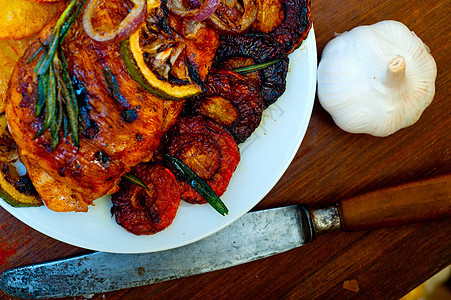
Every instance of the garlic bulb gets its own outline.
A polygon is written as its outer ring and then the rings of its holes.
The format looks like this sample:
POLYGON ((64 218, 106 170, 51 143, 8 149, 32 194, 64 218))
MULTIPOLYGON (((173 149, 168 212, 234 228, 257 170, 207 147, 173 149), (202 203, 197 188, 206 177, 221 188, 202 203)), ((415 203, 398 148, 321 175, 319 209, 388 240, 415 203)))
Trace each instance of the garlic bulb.
POLYGON ((373 25, 357 27, 336 37, 325 46, 318 69, 318 97, 321 104, 331 115, 335 123, 345 131, 353 133, 366 133, 376 136, 387 136, 402 128, 412 125, 418 120, 424 110, 432 101, 435 91, 435 80, 437 72, 436 64, 427 47, 421 40, 402 23, 395 21, 383 21, 373 25))

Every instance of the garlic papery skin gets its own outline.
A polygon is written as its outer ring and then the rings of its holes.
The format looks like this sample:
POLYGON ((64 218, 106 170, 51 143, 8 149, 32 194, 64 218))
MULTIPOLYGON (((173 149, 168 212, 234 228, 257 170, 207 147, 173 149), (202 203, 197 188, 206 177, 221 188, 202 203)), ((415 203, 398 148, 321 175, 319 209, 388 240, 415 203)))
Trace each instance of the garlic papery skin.
POLYGON ((426 45, 411 31, 402 23, 395 21, 383 21, 373 25, 357 27, 334 38, 328 43, 323 51, 321 60, 318 67, 318 97, 321 104, 341 129, 351 133, 365 133, 382 137, 387 136, 405 127, 412 125, 418 120, 425 109, 431 102, 435 93, 435 81, 437 74, 436 64, 426 45))

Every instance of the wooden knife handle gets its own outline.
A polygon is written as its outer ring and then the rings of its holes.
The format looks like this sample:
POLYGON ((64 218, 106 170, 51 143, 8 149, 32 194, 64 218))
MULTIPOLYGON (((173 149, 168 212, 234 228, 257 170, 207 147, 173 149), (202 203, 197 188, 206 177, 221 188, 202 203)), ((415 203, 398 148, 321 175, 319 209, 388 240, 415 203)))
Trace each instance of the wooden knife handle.
POLYGON ((341 201, 338 205, 341 221, 341 229, 345 231, 354 231, 401 225, 411 223, 437 218, 447 217, 451 217, 451 173, 414 182, 411 182, 397 186, 373 191, 362 195, 341 201))

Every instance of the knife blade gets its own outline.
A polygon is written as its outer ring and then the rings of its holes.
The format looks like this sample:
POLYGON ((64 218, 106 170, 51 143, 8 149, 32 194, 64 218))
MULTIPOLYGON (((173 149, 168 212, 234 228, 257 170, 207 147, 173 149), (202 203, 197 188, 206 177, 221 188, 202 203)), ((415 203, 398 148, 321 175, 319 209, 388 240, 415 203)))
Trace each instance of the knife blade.
POLYGON ((344 200, 335 205, 313 210, 297 205, 252 212, 248 213, 228 227, 209 237, 186 246, 159 252, 140 254, 119 254, 99 252, 61 260, 11 269, 4 272, 0 279, 0 288, 6 293, 15 297, 39 299, 86 295, 139 286, 222 269, 287 251, 313 241, 316 235, 339 229, 347 231, 364 230, 381 227, 399 225, 431 219, 451 216, 451 174, 385 189, 378 190, 359 196, 344 200))
POLYGON ((188 276, 225 268, 292 249, 312 240, 309 223, 300 226, 299 222, 308 222, 307 211, 296 206, 291 206, 248 213, 228 227, 214 235, 189 245, 165 251, 145 254, 118 254, 99 252, 53 262, 22 268, 13 269, 3 273, 0 285, 5 293, 22 298, 42 298, 72 296, 110 291, 182 277, 188 276))

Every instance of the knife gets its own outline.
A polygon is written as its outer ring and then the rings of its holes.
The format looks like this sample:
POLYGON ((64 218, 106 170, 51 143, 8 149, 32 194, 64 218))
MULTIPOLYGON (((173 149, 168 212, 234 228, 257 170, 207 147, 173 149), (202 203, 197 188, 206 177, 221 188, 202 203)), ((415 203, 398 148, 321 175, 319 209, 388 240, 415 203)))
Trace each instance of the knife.
POLYGON ((230 267, 283 252, 306 244, 314 240, 317 235, 334 230, 355 231, 407 224, 426 220, 451 216, 451 173, 440 176, 374 191, 319 209, 309 210, 306 206, 296 205, 252 212, 246 214, 228 227, 209 237, 185 246, 165 251, 141 254, 120 254, 97 252, 67 259, 15 268, 5 271, 0 278, 0 287, 5 293, 15 297, 39 299, 87 295, 140 286, 217 270, 230 267))

